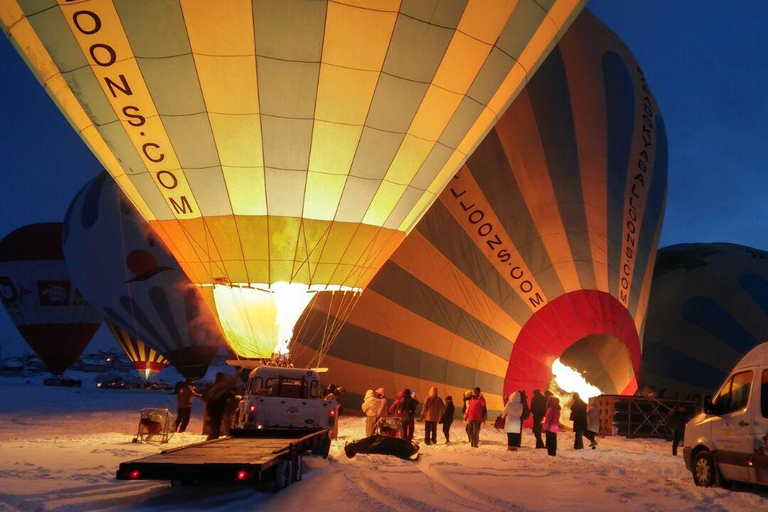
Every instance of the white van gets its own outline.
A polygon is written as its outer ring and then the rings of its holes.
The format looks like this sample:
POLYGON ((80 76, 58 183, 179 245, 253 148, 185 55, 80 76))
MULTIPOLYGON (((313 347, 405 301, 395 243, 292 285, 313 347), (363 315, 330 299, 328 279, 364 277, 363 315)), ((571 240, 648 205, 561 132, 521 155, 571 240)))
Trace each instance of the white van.
POLYGON ((684 439, 684 456, 687 469, 692 472, 695 483, 700 486, 727 485, 732 481, 768 485, 768 343, 763 343, 748 352, 735 367, 713 399, 705 398, 704 409, 687 424, 684 439))

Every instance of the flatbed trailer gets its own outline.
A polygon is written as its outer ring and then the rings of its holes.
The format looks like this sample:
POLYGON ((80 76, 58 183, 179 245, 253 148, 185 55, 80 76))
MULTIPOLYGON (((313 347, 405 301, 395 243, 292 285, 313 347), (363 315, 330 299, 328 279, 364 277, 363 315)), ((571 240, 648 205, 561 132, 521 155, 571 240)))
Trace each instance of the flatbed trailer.
POLYGON ((253 432, 233 432, 233 437, 227 437, 166 450, 160 453, 120 464, 117 474, 117 480, 162 480, 177 481, 183 484, 200 483, 246 483, 257 484, 273 478, 277 491, 302 478, 302 454, 308 451, 327 458, 330 448, 330 428, 312 432, 269 430, 253 432))

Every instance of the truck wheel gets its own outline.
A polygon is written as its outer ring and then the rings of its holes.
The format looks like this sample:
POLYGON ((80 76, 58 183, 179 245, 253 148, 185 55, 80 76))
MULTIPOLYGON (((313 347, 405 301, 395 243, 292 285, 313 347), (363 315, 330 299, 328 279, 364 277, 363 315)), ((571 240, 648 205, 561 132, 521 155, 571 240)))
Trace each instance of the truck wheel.
POLYGON ((292 483, 293 471, 292 465, 290 460, 284 460, 277 463, 275 470, 275 482, 276 490, 279 491, 287 487, 292 483))
POLYGON ((710 487, 714 486, 718 484, 718 469, 712 453, 706 450, 701 450, 694 458, 692 468, 693 477, 694 481, 697 486, 710 487))
POLYGON ((293 462, 293 482, 298 482, 302 480, 303 465, 302 462, 302 456, 299 454, 293 462))
POLYGON ((320 443, 318 453, 321 457, 325 459, 329 456, 331 445, 331 438, 324 438, 320 443))

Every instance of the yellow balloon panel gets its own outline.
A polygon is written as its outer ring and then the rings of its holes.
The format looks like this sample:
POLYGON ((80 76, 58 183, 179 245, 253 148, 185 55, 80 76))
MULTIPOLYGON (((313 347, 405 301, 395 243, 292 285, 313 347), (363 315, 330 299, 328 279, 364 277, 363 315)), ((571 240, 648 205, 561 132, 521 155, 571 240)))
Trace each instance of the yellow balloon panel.
POLYGON ((150 221, 195 284, 239 287, 291 283, 328 289, 363 289, 505 110, 581 9, 586 0, 389 0, 256 0, 159 2, 154 0, 7 1, 0 6, 0 17, 12 41, 56 103, 145 218, 150 221))

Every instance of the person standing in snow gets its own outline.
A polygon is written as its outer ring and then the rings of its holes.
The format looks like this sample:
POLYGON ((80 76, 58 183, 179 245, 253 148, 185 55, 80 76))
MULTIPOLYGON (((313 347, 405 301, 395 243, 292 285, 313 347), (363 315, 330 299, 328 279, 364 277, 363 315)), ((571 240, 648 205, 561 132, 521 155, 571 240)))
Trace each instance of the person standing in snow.
POLYGON ((208 387, 202 397, 206 405, 206 412, 209 418, 210 432, 207 440, 216 439, 220 436, 222 423, 227 403, 235 394, 237 380, 233 375, 229 375, 222 372, 218 372, 214 383, 208 387))
POLYGON ((388 413, 393 416, 400 417, 400 411, 399 411, 401 400, 403 396, 403 391, 396 392, 396 397, 392 404, 389 406, 388 413))
POLYGON ((559 404, 559 400, 556 396, 551 396, 548 401, 547 408, 543 423, 543 427, 546 437, 546 446, 549 456, 556 456, 557 446, 557 434, 559 431, 559 424, 561 408, 559 404))
POLYGON ((539 389, 535 389, 532 397, 530 406, 533 422, 533 433, 536 440, 536 448, 541 449, 546 448, 542 438, 542 422, 546 413, 547 405, 547 396, 551 395, 551 392, 547 391, 548 395, 546 396, 541 393, 539 389))
POLYGON ((587 421, 586 404, 580 397, 579 393, 573 393, 573 398, 571 404, 571 410, 570 419, 573 423, 573 429, 575 434, 574 443, 574 449, 579 450, 584 448, 583 441, 583 434, 587 427, 587 421))
POLYGON ((221 434, 225 436, 229 436, 233 426, 236 413, 242 397, 241 395, 237 395, 233 393, 229 394, 225 404, 224 410, 222 418, 221 434))
POLYGON ((175 422, 175 432, 184 433, 190 420, 191 412, 194 397, 200 397, 201 395, 197 393, 194 387, 194 378, 189 377, 177 388, 177 416, 175 422))
POLYGON ((366 438, 372 435, 377 418, 379 403, 375 395, 374 391, 369 389, 365 394, 361 409, 365 416, 365 426, 366 438))
MULTIPOLYGON (((465 416, 467 411, 468 405, 471 399, 473 394, 472 390, 467 390, 464 394, 463 399, 462 416, 465 416)), ((465 421, 466 424, 465 429, 469 443, 472 443, 472 435, 470 431, 470 427, 469 423, 465 421)))
POLYGON ((486 413, 486 403, 479 387, 475 387, 471 397, 467 405, 466 411, 464 415, 464 419, 468 424, 468 431, 470 435, 470 442, 472 447, 478 447, 479 443, 480 429, 486 413))
POLYGON ((433 444, 437 444, 437 424, 441 419, 445 411, 445 405, 443 401, 438 395, 438 391, 436 387, 430 388, 428 399, 426 399, 422 410, 421 419, 425 421, 425 443, 428 445, 433 444))
POLYGON ((668 426, 672 430, 673 438, 672 451, 673 457, 677 455, 678 447, 683 439, 686 425, 690 418, 686 407, 686 405, 678 403, 669 417, 668 422, 668 426))
POLYGON ((373 393, 377 400, 376 412, 376 416, 377 420, 387 415, 387 401, 384 388, 379 388, 373 393))
POLYGON ((584 433, 585 437, 590 440, 590 447, 594 450, 597 446, 596 436, 599 432, 600 423, 599 410, 596 403, 596 399, 590 399, 590 403, 587 409, 587 427, 584 433))
POLYGON ((446 439, 446 444, 450 444, 450 432, 451 426, 453 422, 455 413, 455 407, 451 396, 446 396, 445 403, 445 409, 442 417, 440 421, 443 425, 442 430, 444 435, 446 439))
POLYGON ((522 417, 524 410, 521 400, 520 392, 516 392, 509 396, 501 415, 505 419, 504 430, 507 433, 508 445, 508 451, 516 451, 521 445, 522 423, 522 417))
POLYGON ((403 434, 403 438, 412 441, 414 434, 416 410, 419 403, 413 396, 411 390, 406 388, 403 393, 398 409, 402 427, 403 434))

